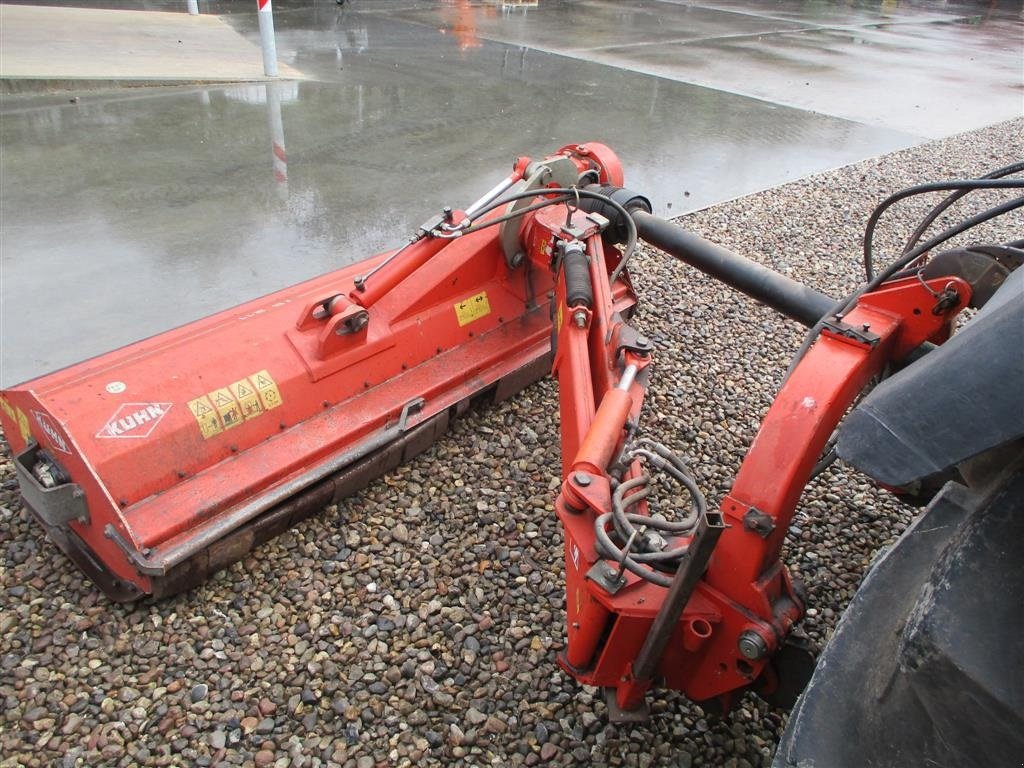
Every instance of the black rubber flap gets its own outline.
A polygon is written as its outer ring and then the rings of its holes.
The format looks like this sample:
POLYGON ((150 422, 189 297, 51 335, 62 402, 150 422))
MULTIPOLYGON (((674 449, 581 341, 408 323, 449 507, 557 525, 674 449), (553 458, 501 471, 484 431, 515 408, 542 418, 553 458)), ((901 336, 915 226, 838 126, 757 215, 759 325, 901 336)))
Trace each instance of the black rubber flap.
POLYGON ((976 455, 1024 436, 1024 268, 1014 272, 972 321, 946 343, 880 384, 853 410, 840 428, 837 452, 843 460, 882 483, 898 488, 935 474, 976 455))

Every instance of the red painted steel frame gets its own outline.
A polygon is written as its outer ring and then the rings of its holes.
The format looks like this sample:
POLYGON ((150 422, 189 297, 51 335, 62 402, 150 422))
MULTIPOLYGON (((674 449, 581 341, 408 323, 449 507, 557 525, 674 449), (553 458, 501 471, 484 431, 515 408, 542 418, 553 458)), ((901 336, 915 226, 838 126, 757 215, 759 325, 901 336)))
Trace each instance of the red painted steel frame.
MULTIPOLYGON (((752 684, 805 609, 780 558, 782 544, 802 492, 830 435, 858 394, 887 363, 898 360, 924 342, 947 339, 954 316, 969 301, 968 285, 945 277, 926 284, 913 278, 892 282, 865 296, 842 321, 856 331, 825 330, 786 382, 766 416, 730 492, 720 503, 726 525, 708 568, 685 607, 658 669, 658 682, 698 701, 717 698, 728 707, 737 693, 752 684), (761 636, 766 652, 754 660, 741 655, 737 639, 746 631, 761 636), (961 302, 946 314, 933 314, 934 294, 948 286, 957 289, 961 302)), ((561 391, 564 484, 555 507, 565 529, 568 643, 561 665, 582 682, 615 689, 618 706, 628 710, 640 706, 650 681, 634 681, 631 668, 668 590, 626 571, 626 585, 612 595, 586 575, 599 558, 595 545, 594 519, 611 510, 607 457, 623 445, 626 421, 636 422, 644 388, 639 381, 630 388, 628 409, 618 404, 602 417, 608 397, 625 394, 610 389, 627 360, 615 359, 606 333, 592 333, 619 322, 613 303, 597 300, 584 328, 560 322, 555 370, 561 391), (603 445, 599 460, 580 447, 603 445), (576 481, 579 470, 589 473, 587 485, 576 481)), ((559 317, 568 317, 562 278, 558 278, 555 299, 559 317)), ((602 263, 600 244, 590 241, 592 263, 602 263)), ((607 272, 594 272, 595 285, 607 286, 607 272)))
MULTIPOLYGON (((153 581, 187 558, 198 542, 212 543, 229 534, 255 507, 302 488, 309 477, 393 436, 404 411, 410 428, 454 409, 507 379, 517 381, 550 353, 550 271, 507 267, 496 226, 458 238, 423 237, 396 255, 384 254, 9 389, 0 395, 0 421, 14 455, 33 441, 49 451, 83 493, 89 517, 65 524, 112 576, 143 594, 152 592, 153 581), (355 279, 384 261, 359 291, 355 279)), ((606 146, 589 144, 567 146, 554 157, 570 156, 580 173, 594 169, 605 182, 622 183, 620 163, 606 146)), ((510 181, 520 179, 531 161, 520 157, 510 181)))
MULTIPOLYGON (((614 688, 620 707, 639 707, 652 680, 634 680, 633 666, 667 591, 626 570, 624 586, 611 594, 586 575, 598 561, 594 520, 612 509, 610 466, 639 420, 651 363, 648 355, 622 344, 636 300, 627 274, 608 282, 620 254, 602 241, 599 217, 557 206, 525 215, 518 229, 528 257, 523 268, 508 268, 496 228, 455 239, 422 238, 389 260, 359 290, 355 279, 387 257, 383 255, 7 390, 0 399, 0 423, 15 454, 33 440, 50 451, 84 493, 91 520, 69 522, 69 527, 114 576, 148 593, 158 565, 196 540, 219 533, 247 504, 292 486, 305 474, 391 433, 404 410, 413 425, 455 407, 546 355, 553 325, 558 343, 552 369, 560 387, 563 486, 555 505, 565 532, 567 647, 561 664, 581 682, 614 688), (589 306, 568 306, 564 273, 557 258, 561 244, 576 240, 584 244, 593 296, 589 306), (629 367, 638 373, 628 386, 618 387, 629 367)), ((970 288, 960 280, 907 278, 865 295, 839 326, 826 330, 790 376, 770 409, 721 510, 729 526, 679 618, 653 683, 684 691, 691 699, 728 701, 757 678, 804 609, 779 554, 805 483, 830 434, 865 384, 885 366, 926 342, 947 339, 955 312, 967 303, 970 288), (945 314, 933 314, 934 294, 950 287, 959 292, 960 304, 945 314), (741 655, 736 641, 745 631, 759 636, 766 652, 752 659, 741 655)), ((602 182, 622 185, 622 169, 613 152, 599 143, 562 148, 580 171, 597 170, 602 182)), ((512 179, 522 178, 531 161, 519 158, 512 179)))

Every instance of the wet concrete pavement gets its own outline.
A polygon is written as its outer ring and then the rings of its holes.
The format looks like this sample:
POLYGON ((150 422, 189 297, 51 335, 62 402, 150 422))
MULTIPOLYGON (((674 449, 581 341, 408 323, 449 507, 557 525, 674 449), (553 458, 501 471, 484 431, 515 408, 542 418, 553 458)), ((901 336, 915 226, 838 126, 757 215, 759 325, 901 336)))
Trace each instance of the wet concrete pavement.
MULTIPOLYGON (((332 2, 277 6, 278 53, 311 80, 276 84, 127 90, 5 98, 1 110, 0 383, 7 385, 193 319, 400 243, 427 215, 446 204, 465 205, 502 177, 517 154, 538 155, 581 140, 602 140, 620 152, 630 184, 651 197, 660 213, 680 213, 920 141, 924 138, 993 122, 1020 113, 1020 43, 1021 13, 945 6, 939 11, 894 3, 782 3, 766 16, 754 3, 718 2, 712 7, 679 3, 541 2, 535 7, 480 3, 379 2, 356 0, 341 8, 332 2), (976 78, 968 88, 940 66, 942 59, 961 60, 961 80, 976 78), (912 108, 902 87, 922 96, 912 108), (793 78, 805 78, 803 89, 788 85, 793 78)), ((245 36, 256 36, 256 18, 235 4, 210 2, 201 8, 230 13, 229 20, 245 36)), ((152 9, 185 4, 141 3, 152 9)))

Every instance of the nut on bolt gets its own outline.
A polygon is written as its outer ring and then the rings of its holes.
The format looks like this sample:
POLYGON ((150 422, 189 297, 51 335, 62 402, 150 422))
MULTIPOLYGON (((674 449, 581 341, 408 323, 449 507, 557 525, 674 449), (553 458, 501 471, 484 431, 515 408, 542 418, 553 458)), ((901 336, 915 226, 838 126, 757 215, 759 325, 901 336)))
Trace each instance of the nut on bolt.
POLYGON ((578 471, 574 473, 573 479, 577 484, 583 487, 589 486, 592 482, 592 477, 587 472, 578 471))
POLYGON ((768 647, 763 637, 758 633, 752 630, 745 630, 740 635, 737 642, 739 651, 744 658, 751 660, 758 660, 764 657, 768 651, 768 647))
POLYGON ((586 325, 586 314, 583 310, 578 310, 574 313, 573 318, 575 325, 579 328, 584 328, 586 325))

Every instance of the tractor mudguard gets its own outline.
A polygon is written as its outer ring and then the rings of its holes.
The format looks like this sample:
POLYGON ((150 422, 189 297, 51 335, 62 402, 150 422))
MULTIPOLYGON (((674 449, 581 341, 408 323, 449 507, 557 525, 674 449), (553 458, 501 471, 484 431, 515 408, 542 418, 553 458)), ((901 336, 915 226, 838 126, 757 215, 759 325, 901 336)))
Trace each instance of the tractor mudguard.
POLYGON ((815 672, 791 716, 774 760, 774 768, 877 768, 903 766, 1018 766, 1024 752, 1024 616, 1019 609, 1024 599, 1024 461, 1019 459, 984 490, 972 490, 951 481, 897 542, 874 563, 821 656, 815 672))
POLYGON ((1024 438, 1024 399, 1021 394, 1024 368, 1024 269, 1017 269, 971 321, 950 340, 881 383, 852 411, 840 428, 837 451, 840 458, 884 485, 902 488, 946 470, 988 450, 1024 438))

